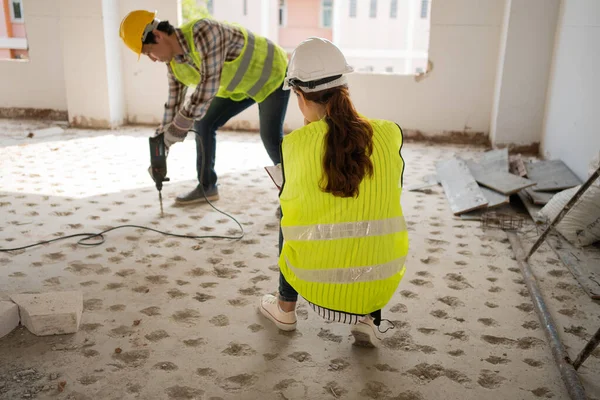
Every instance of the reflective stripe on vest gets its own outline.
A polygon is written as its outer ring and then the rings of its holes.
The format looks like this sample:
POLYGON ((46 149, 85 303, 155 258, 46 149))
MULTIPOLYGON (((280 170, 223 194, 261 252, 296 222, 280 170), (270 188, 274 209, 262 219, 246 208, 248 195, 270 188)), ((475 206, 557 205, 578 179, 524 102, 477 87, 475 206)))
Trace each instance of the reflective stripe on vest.
POLYGON ((351 267, 340 269, 313 269, 297 268, 292 265, 286 257, 286 264, 298 278, 307 281, 317 283, 340 284, 344 284, 382 280, 389 278, 405 269, 404 264, 407 257, 402 257, 384 264, 356 267, 351 267))
POLYGON ((321 224, 305 226, 283 226, 282 229, 285 240, 305 241, 306 240, 328 240, 348 238, 354 238, 385 235, 399 232, 406 231, 406 224, 403 216, 381 220, 351 222, 331 224, 321 224))
POLYGON ((242 80, 250 65, 251 60, 254 52, 255 44, 255 39, 254 35, 249 31, 247 40, 246 49, 243 56, 240 65, 231 81, 227 86, 227 90, 231 92, 235 90, 242 80))
POLYGON ((258 80, 253 87, 248 90, 248 94, 253 97, 257 95, 267 81, 271 75, 273 67, 274 57, 274 53, 275 49, 273 43, 267 39, 267 56, 265 60, 260 78, 258 80))
MULTIPOLYGON (((224 62, 221 75, 217 97, 229 98, 235 101, 240 101, 249 97, 258 103, 262 102, 282 84, 287 66, 287 55, 284 50, 265 37, 253 34, 237 24, 232 24, 244 35, 244 47, 239 56, 233 60, 224 62)), ((178 63, 173 59, 170 64, 171 69, 176 79, 186 86, 195 86, 200 83, 201 57, 195 47, 193 32, 194 26, 199 21, 193 21, 180 27, 190 50, 189 54, 194 66, 187 63, 178 63)))
MULTIPOLYGON (((235 90, 242 81, 244 76, 248 70, 251 62, 255 47, 255 38, 253 32, 248 32, 248 36, 246 49, 239 67, 234 76, 228 85, 227 90, 231 92, 235 90)), ((260 77, 254 85, 253 87, 248 90, 248 95, 252 96, 256 96, 270 77, 273 69, 274 56, 275 52, 275 46, 271 41, 267 39, 267 54, 260 77)))

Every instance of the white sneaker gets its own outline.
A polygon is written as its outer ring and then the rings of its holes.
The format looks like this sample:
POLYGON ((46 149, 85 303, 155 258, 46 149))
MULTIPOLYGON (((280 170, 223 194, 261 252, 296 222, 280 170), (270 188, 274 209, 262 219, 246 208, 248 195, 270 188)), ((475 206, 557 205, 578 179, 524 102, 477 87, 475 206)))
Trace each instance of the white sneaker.
POLYGON ((353 345, 363 347, 375 347, 375 343, 378 339, 375 333, 376 327, 373 322, 373 318, 367 315, 360 318, 357 324, 351 326, 351 332, 355 340, 353 345))
POLYGON ((278 304, 278 297, 268 294, 261 299, 260 310, 263 315, 270 320, 280 329, 284 331, 292 331, 296 329, 297 318, 296 315, 295 310, 290 312, 285 312, 281 310, 278 304))

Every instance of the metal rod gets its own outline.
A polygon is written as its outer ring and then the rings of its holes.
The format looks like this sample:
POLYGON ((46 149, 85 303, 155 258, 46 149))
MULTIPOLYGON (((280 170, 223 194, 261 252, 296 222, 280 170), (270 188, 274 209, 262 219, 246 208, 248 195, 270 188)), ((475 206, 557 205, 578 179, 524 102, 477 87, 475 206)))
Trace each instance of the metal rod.
POLYGON ((577 358, 573 364, 574 369, 577 370, 581 365, 589 356, 600 343, 600 327, 595 334, 580 353, 577 358))
POLYGON ((160 190, 159 191, 159 200, 160 204, 161 218, 164 217, 163 209, 163 205, 162 194, 160 190))
POLYGON ((521 242, 516 233, 512 232, 507 232, 508 237, 514 252, 525 282, 527 286, 538 317, 546 335, 552 352, 553 357, 558 368, 562 379, 572 400, 586 400, 585 391, 566 351, 559 337, 557 329, 539 289, 534 275, 524 256, 524 251, 522 247, 521 242))
POLYGON ((600 175, 600 167, 596 169, 596 170, 579 189, 575 194, 563 208, 546 229, 540 236, 531 248, 526 256, 524 260, 527 261, 539 247, 550 232, 553 227, 557 225, 568 212, 571 208, 584 193, 600 175))

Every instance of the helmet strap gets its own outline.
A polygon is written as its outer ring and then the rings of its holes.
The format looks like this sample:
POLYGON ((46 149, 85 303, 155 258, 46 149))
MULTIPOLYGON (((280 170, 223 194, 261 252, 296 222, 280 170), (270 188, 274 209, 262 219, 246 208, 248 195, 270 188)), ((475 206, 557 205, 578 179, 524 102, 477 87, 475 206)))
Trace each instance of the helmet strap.
POLYGON ((317 80, 305 82, 301 81, 298 79, 294 78, 289 80, 289 84, 292 86, 303 87, 310 89, 314 89, 318 86, 334 81, 340 78, 342 75, 338 75, 328 77, 317 80))
POLYGON ((145 41, 148 34, 157 28, 158 25, 161 21, 158 19, 154 19, 153 21, 146 26, 142 35, 142 44, 145 41))

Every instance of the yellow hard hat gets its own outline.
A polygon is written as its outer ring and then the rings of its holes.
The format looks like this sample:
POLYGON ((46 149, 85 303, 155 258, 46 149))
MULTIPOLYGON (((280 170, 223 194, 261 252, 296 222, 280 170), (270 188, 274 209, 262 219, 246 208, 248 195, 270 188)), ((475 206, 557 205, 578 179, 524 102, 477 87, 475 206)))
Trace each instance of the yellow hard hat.
POLYGON ((120 36, 126 46, 136 53, 139 57, 142 51, 143 40, 145 36, 150 30, 146 31, 149 24, 151 24, 154 20, 157 13, 144 10, 137 10, 129 13, 122 21, 120 27, 120 36))

